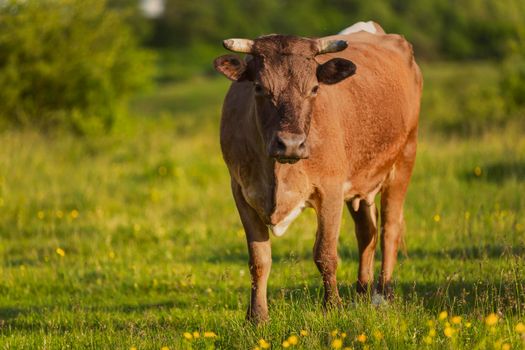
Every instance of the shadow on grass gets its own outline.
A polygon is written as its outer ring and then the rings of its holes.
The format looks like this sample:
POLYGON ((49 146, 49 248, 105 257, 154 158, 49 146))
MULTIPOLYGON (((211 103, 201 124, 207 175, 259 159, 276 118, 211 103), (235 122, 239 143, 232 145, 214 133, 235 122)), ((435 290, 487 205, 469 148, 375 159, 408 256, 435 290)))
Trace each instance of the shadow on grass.
MULTIPOLYGON (((470 259, 493 259, 505 257, 525 255, 525 246, 486 245, 482 246, 458 247, 439 250, 426 250, 419 248, 408 248, 406 257, 401 251, 399 254, 399 259, 404 260, 434 258, 455 259, 463 260, 470 259)), ((241 251, 235 251, 226 253, 222 251, 212 251, 204 260, 202 256, 195 257, 194 261, 200 263, 204 262, 211 263, 232 263, 244 265, 248 265, 248 252, 243 250, 241 251)), ((313 262, 312 254, 300 252, 290 251, 289 253, 281 252, 272 254, 272 261, 278 263, 292 261, 309 261, 313 262)), ((358 256, 357 247, 347 246, 340 245, 338 250, 339 256, 343 261, 353 261, 358 262, 358 256)), ((379 248, 376 251, 376 259, 381 259, 381 252, 379 248)))
MULTIPOLYGON (((20 331, 33 331, 38 328, 47 331, 56 330, 58 326, 62 332, 80 327, 104 330, 105 321, 101 322, 101 313, 105 314, 104 318, 113 319, 112 327, 117 330, 129 330, 130 324, 136 322, 142 327, 161 328, 174 328, 193 323, 198 326, 199 319, 193 313, 194 304, 180 303, 175 299, 153 302, 126 303, 107 306, 79 306, 74 304, 48 307, 29 307, 25 308, 7 307, 0 308, 0 335, 3 329, 9 332, 20 331), (67 322, 68 317, 59 317, 54 315, 55 311, 63 315, 63 311, 78 314, 75 318, 84 318, 81 324, 67 322), (41 319, 34 321, 32 314, 46 315, 41 319), (118 313, 127 315, 119 318, 118 313), (153 312, 158 317, 150 317, 153 312), (144 318, 144 314, 151 315, 144 318), (164 315, 171 315, 168 319, 164 315), (47 320, 54 320, 50 324, 47 320)), ((440 311, 452 308, 455 314, 470 314, 482 316, 495 310, 505 313, 516 314, 523 311, 525 303, 525 279, 519 278, 507 283, 476 281, 465 281, 445 280, 434 283, 422 282, 402 282, 395 285, 396 297, 393 307, 402 309, 408 304, 417 305, 435 315, 440 311)), ((322 314, 323 289, 321 279, 301 285, 289 285, 282 288, 270 286, 268 295, 271 313, 282 304, 303 310, 318 310, 322 314)), ((340 284, 339 289, 343 302, 344 312, 352 312, 353 307, 370 303, 370 295, 357 295, 354 284, 340 284)), ((233 293, 242 299, 229 306, 229 310, 240 311, 239 315, 243 314, 248 302, 249 288, 246 284, 233 289, 233 293)), ((192 290, 199 295, 206 295, 205 287, 197 287, 192 290)), ((219 311, 223 310, 222 305, 215 308, 212 304, 210 309, 203 309, 208 311, 212 310, 219 311)), ((239 322, 244 317, 240 315, 239 322)))
POLYGON ((470 259, 493 259, 514 256, 520 256, 525 254, 525 246, 512 246, 490 245, 478 246, 462 247, 445 249, 438 251, 431 251, 420 249, 422 248, 408 249, 407 257, 400 253, 399 259, 404 260, 432 258, 453 259, 465 260, 470 259))
POLYGON ((483 181, 483 180, 499 184, 503 183, 510 180, 515 180, 521 182, 525 181, 525 162, 515 161, 503 161, 492 163, 485 165, 480 165, 480 169, 481 173, 475 173, 474 171, 470 171, 463 174, 463 177, 468 181, 483 181))
POLYGON ((11 319, 14 319, 18 317, 18 316, 26 311, 25 309, 13 307, 0 307, 0 323, 7 321, 11 319))
MULTIPOLYGON (((506 313, 521 313, 525 304, 525 278, 500 284, 480 281, 443 281, 438 283, 416 282, 401 282, 395 284, 395 298, 394 305, 402 306, 408 304, 420 305, 431 313, 435 314, 442 310, 453 308, 455 313, 460 314, 478 313, 481 317, 488 312, 496 310, 506 313)), ((303 286, 294 286, 270 291, 269 298, 276 300, 280 299, 299 305, 322 305, 323 297, 323 291, 320 280, 319 284, 307 287, 303 286)), ((356 293, 356 284, 339 285, 339 293, 345 306, 349 306, 371 302, 371 296, 356 293)))

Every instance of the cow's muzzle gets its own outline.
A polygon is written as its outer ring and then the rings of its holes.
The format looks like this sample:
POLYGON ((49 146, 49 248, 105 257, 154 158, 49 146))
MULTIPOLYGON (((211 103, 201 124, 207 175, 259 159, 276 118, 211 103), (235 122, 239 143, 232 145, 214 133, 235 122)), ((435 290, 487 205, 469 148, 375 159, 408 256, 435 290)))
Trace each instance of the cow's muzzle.
POLYGON ((305 134, 297 134, 281 131, 276 133, 275 133, 269 146, 269 153, 270 157, 274 158, 281 163, 295 163, 301 159, 307 159, 309 156, 309 148, 307 143, 305 134))

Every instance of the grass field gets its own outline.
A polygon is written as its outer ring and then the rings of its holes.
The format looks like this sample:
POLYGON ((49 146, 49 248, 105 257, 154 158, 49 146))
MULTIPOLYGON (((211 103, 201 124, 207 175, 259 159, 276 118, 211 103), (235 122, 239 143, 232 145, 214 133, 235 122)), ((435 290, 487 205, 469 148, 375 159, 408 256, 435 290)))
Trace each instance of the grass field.
MULTIPOLYGON (((357 247, 351 217, 345 212, 339 248, 340 261, 338 277, 345 308, 323 313, 321 279, 311 257, 316 223, 312 210, 302 214, 283 238, 273 239, 273 265, 269 283, 270 323, 258 328, 244 322, 250 284, 244 235, 229 189, 229 178, 218 147, 218 125, 220 106, 228 83, 221 78, 197 79, 184 83, 163 85, 156 91, 133 102, 132 111, 138 116, 118 125, 114 135, 82 140, 69 136, 43 136, 30 131, 16 131, 0 134, 0 349, 162 349, 251 349, 258 347, 314 349, 349 347, 355 349, 516 349, 525 348, 525 215, 525 128, 519 119, 501 123, 501 117, 478 121, 476 115, 459 114, 463 103, 451 98, 476 88, 477 81, 491 81, 497 73, 484 65, 469 69, 459 66, 425 66, 426 88, 417 163, 406 203, 406 253, 401 253, 396 272, 396 301, 379 309, 356 297, 354 289, 357 267, 357 247), (457 87, 458 81, 467 81, 468 89, 457 87)), ((467 111, 498 109, 498 98, 488 101, 480 96, 467 111)))

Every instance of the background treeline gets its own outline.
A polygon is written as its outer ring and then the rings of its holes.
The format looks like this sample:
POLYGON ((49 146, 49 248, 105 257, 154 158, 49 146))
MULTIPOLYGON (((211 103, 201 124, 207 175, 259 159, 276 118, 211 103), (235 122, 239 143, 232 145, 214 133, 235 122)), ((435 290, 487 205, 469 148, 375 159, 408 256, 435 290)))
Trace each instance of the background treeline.
POLYGON ((453 1, 431 0, 305 0, 301 1, 281 0, 202 0, 198 1, 176 0, 166 0, 166 10, 163 16, 155 21, 150 43, 157 47, 176 49, 185 53, 184 57, 192 59, 176 63, 185 67, 184 71, 171 70, 179 77, 194 71, 193 67, 209 67, 209 57, 221 51, 221 39, 242 36, 251 38, 274 32, 308 36, 321 36, 336 33, 354 22, 371 19, 380 23, 387 32, 402 33, 413 43, 418 59, 433 60, 453 59, 458 60, 485 59, 500 59, 506 56, 525 28, 525 2, 518 0, 463 0, 453 1))
POLYGON ((523 19, 518 16, 524 5, 521 0, 463 0, 453 1, 431 0, 377 0, 373 1, 351 0, 304 0, 300 1, 282 0, 202 0, 198 1, 176 0, 166 0, 166 10, 163 16, 157 20, 151 42, 157 46, 172 47, 188 47, 205 44, 216 45, 224 38, 234 36, 256 37, 260 35, 275 32, 307 36, 319 36, 333 34, 357 21, 370 19, 378 21, 389 32, 403 33, 414 45, 419 57, 430 59, 466 59, 499 58, 505 55, 510 41, 516 38, 517 26, 524 26, 523 19))
POLYGON ((450 86, 450 91, 439 92, 439 99, 429 104, 450 104, 459 95, 469 92, 457 105, 472 105, 475 112, 480 110, 476 102, 491 104, 480 108, 488 119, 500 119, 525 105, 525 2, 521 0, 463 0, 455 1, 429 0, 376 0, 372 1, 344 0, 198 0, 165 0, 165 11, 159 18, 146 19, 140 10, 138 0, 0 0, 0 129, 16 126, 33 126, 45 130, 68 129, 84 135, 110 130, 119 118, 125 117, 128 98, 145 87, 163 83, 185 81, 194 77, 214 74, 211 63, 215 56, 225 53, 220 41, 229 37, 253 37, 274 32, 310 36, 321 36, 335 33, 359 20, 376 20, 389 32, 401 33, 412 42, 419 62, 484 60, 497 68, 496 86, 479 81, 450 86))

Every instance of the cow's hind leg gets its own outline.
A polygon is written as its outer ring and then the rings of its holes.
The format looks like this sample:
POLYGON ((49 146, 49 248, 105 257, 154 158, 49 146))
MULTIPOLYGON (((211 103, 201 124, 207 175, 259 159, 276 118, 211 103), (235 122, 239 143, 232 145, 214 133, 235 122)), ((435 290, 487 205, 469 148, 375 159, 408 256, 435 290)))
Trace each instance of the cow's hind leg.
POLYGON ((415 159, 416 153, 416 143, 417 131, 414 131, 410 136, 405 148, 396 162, 394 171, 383 186, 381 197, 381 237, 382 263, 381 274, 379 282, 379 292, 389 299, 393 299, 392 277, 395 264, 397 260, 398 246, 403 234, 404 226, 403 206, 415 159))
POLYGON ((352 208, 351 201, 346 204, 354 220, 356 237, 358 242, 359 256, 359 265, 357 287, 357 293, 365 293, 373 286, 374 274, 374 255, 378 237, 377 216, 377 208, 373 202, 372 205, 368 205, 364 200, 361 200, 358 210, 356 211, 352 208))
POLYGON ((249 268, 251 276, 251 295, 246 318, 255 323, 263 322, 268 320, 267 291, 267 283, 270 272, 272 260, 271 257, 271 247, 268 230, 257 214, 254 209, 250 207, 244 198, 240 186, 232 180, 232 189, 234 197, 246 235, 249 254, 249 268))

